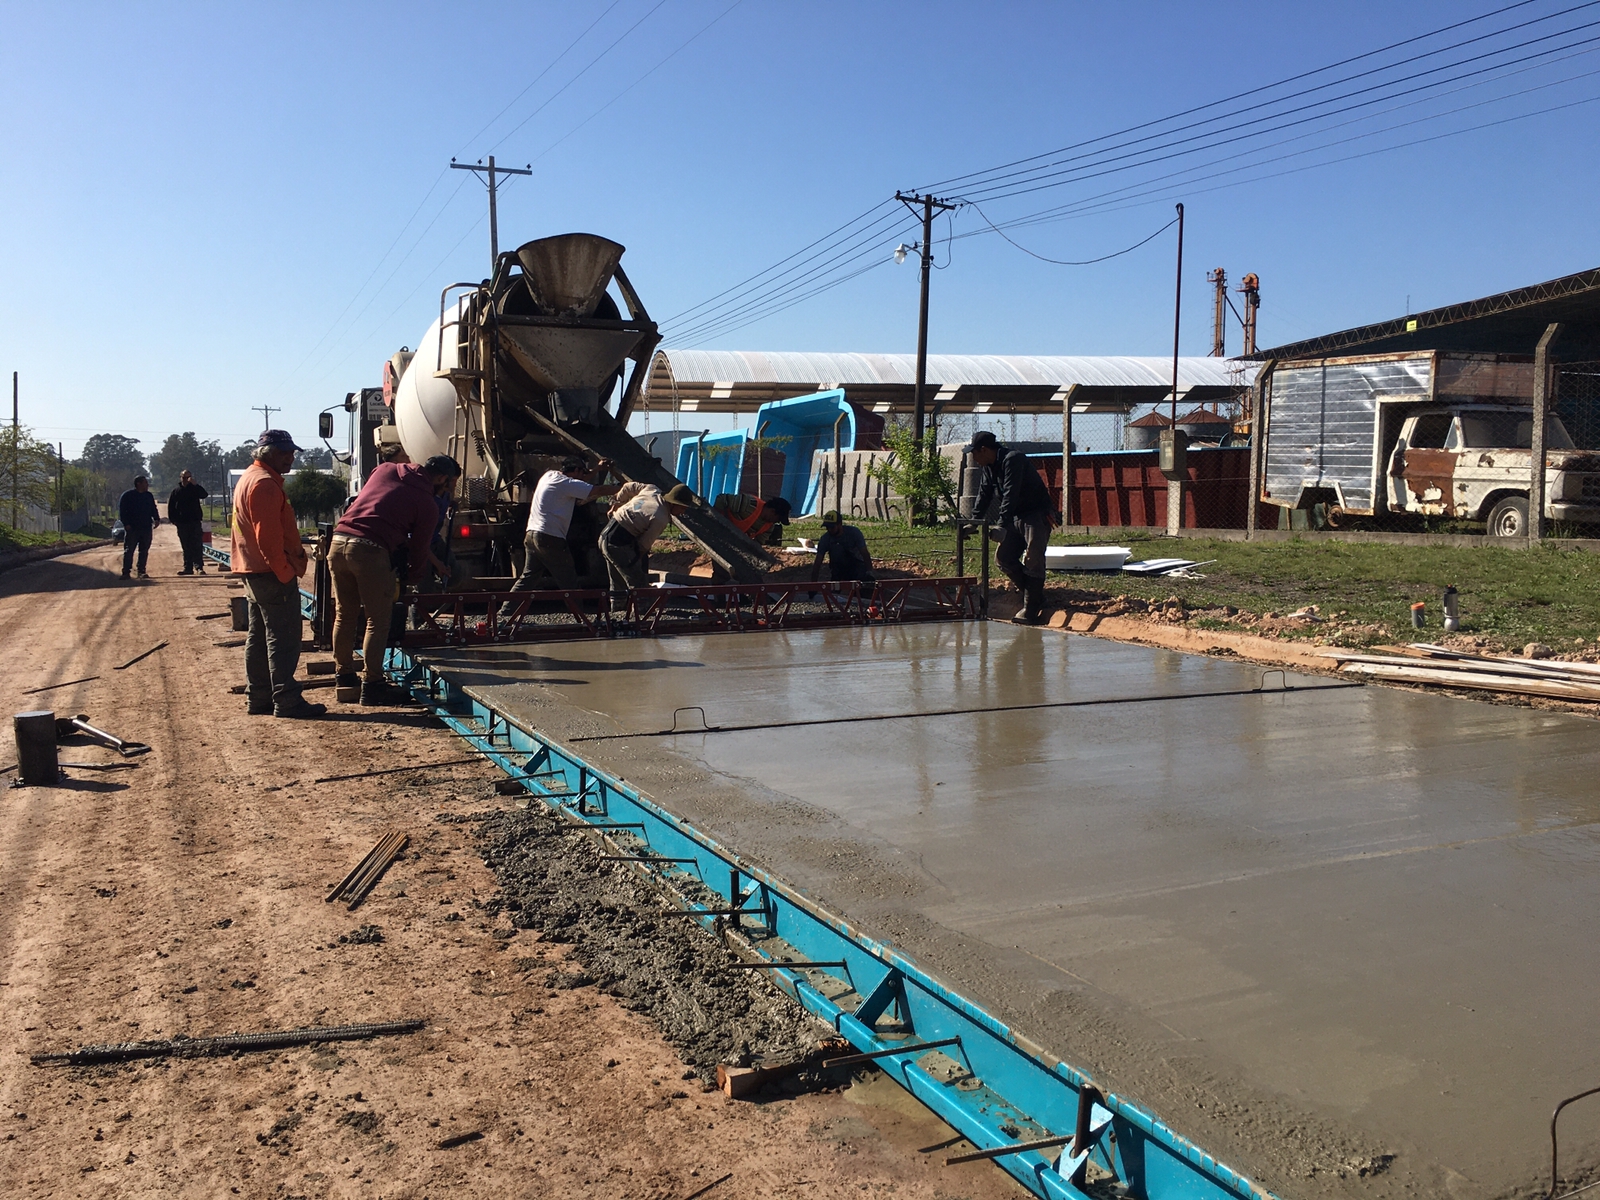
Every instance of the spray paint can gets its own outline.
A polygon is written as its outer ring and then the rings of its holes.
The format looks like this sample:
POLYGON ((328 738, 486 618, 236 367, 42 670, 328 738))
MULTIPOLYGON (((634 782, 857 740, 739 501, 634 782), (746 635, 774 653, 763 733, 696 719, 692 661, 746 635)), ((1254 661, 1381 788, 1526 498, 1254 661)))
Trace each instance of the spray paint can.
POLYGON ((1460 628, 1459 614, 1459 600, 1457 589, 1451 584, 1443 592, 1442 600, 1444 629, 1448 632, 1455 632, 1460 628))
POLYGON ((1415 603, 1411 607, 1411 615, 1413 628, 1419 630, 1423 629, 1425 624, 1424 614, 1425 612, 1425 603, 1420 601, 1415 603))

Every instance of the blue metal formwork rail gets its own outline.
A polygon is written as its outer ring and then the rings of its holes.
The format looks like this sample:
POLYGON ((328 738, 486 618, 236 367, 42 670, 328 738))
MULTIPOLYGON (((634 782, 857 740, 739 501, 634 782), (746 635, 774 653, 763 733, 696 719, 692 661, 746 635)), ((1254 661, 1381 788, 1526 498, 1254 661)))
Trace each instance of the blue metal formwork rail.
POLYGON ((1271 1200, 1271 1194, 1209 1155, 1130 1100, 1101 1093, 1086 1074, 1044 1052, 932 976, 903 954, 869 937, 638 792, 560 745, 513 720, 403 649, 391 649, 386 665, 392 678, 425 698, 442 720, 544 804, 614 840, 631 854, 675 861, 641 861, 635 867, 673 885, 710 889, 719 897, 717 910, 685 901, 705 928, 733 932, 763 961, 792 964, 766 972, 783 989, 867 1055, 944 1121, 983 1151, 1006 1151, 994 1161, 1036 1195, 1053 1200, 1086 1199, 1094 1181, 1115 1179, 1134 1200, 1271 1200), (1026 1151, 1014 1148, 1041 1140, 1057 1144, 1026 1151))

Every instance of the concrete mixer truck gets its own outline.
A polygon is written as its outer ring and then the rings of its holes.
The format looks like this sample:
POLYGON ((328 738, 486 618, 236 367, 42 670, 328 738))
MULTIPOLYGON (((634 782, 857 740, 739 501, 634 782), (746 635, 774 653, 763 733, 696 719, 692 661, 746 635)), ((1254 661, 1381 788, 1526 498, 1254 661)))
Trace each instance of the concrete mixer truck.
MULTIPOLYGON (((414 462, 447 453, 463 467, 450 544, 474 591, 507 588, 521 566, 523 534, 533 489, 542 473, 574 453, 611 460, 615 475, 667 488, 678 481, 627 434, 627 423, 660 337, 620 263, 624 246, 593 234, 568 234, 536 240, 499 255, 489 281, 451 284, 441 292, 439 316, 412 351, 402 349, 385 364, 380 405, 370 389, 351 396, 353 465, 375 461, 384 441, 397 441, 414 462)), ((760 550, 704 501, 677 521, 732 581, 758 582, 768 565, 760 550)))

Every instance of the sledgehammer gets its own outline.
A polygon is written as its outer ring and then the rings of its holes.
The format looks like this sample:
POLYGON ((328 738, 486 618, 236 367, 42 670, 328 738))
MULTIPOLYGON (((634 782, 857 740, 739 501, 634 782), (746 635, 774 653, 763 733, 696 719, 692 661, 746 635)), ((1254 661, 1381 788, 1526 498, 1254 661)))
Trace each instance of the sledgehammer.
POLYGON ((74 717, 61 717, 56 719, 56 732, 58 740, 80 733, 85 734, 116 750, 125 757, 131 757, 150 752, 151 748, 146 744, 124 740, 91 725, 86 714, 80 714, 74 717))

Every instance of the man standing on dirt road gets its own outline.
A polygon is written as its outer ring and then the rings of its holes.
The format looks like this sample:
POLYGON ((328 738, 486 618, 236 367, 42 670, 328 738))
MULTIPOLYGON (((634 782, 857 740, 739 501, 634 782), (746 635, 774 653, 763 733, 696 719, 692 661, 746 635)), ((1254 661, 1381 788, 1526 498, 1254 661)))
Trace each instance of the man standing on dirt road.
POLYGON ((248 602, 249 624, 245 647, 249 713, 290 718, 321 717, 326 706, 306 702, 296 679, 303 629, 298 581, 309 565, 294 512, 284 492, 283 480, 300 449, 285 430, 266 430, 259 436, 253 462, 240 479, 233 496, 234 513, 231 544, 231 572, 240 576, 248 602))
POLYGON ((997 565, 1025 597, 1024 607, 1013 619, 1015 623, 1036 625, 1044 622, 1045 550, 1054 524, 1050 494, 1039 474, 1024 452, 1002 446, 992 431, 977 431, 966 449, 970 463, 985 472, 973 512, 976 518, 986 521, 988 508, 997 491, 1000 498, 998 517, 1001 541, 996 553, 997 565))
POLYGON ((147 563, 154 529, 160 522, 155 497, 149 493, 149 481, 144 475, 135 478, 133 488, 123 493, 119 499, 118 516, 125 528, 122 579, 130 579, 136 548, 138 578, 148 578, 147 563))
POLYGON ((185 563, 180 575, 205 574, 202 535, 203 511, 200 503, 209 493, 195 481, 190 471, 181 472, 179 485, 170 494, 168 504, 168 518, 177 530, 185 563))
POLYGON ((336 607, 332 641, 339 690, 346 691, 359 685, 362 705, 399 704, 408 698, 384 681, 384 663, 397 587, 396 559, 403 550, 408 577, 414 583, 427 577, 432 561, 431 542, 440 516, 435 494, 453 488, 461 469, 451 457, 437 454, 422 465, 383 463, 370 474, 334 529, 328 559, 336 607), (365 613, 362 677, 356 677, 354 666, 354 644, 365 613))

